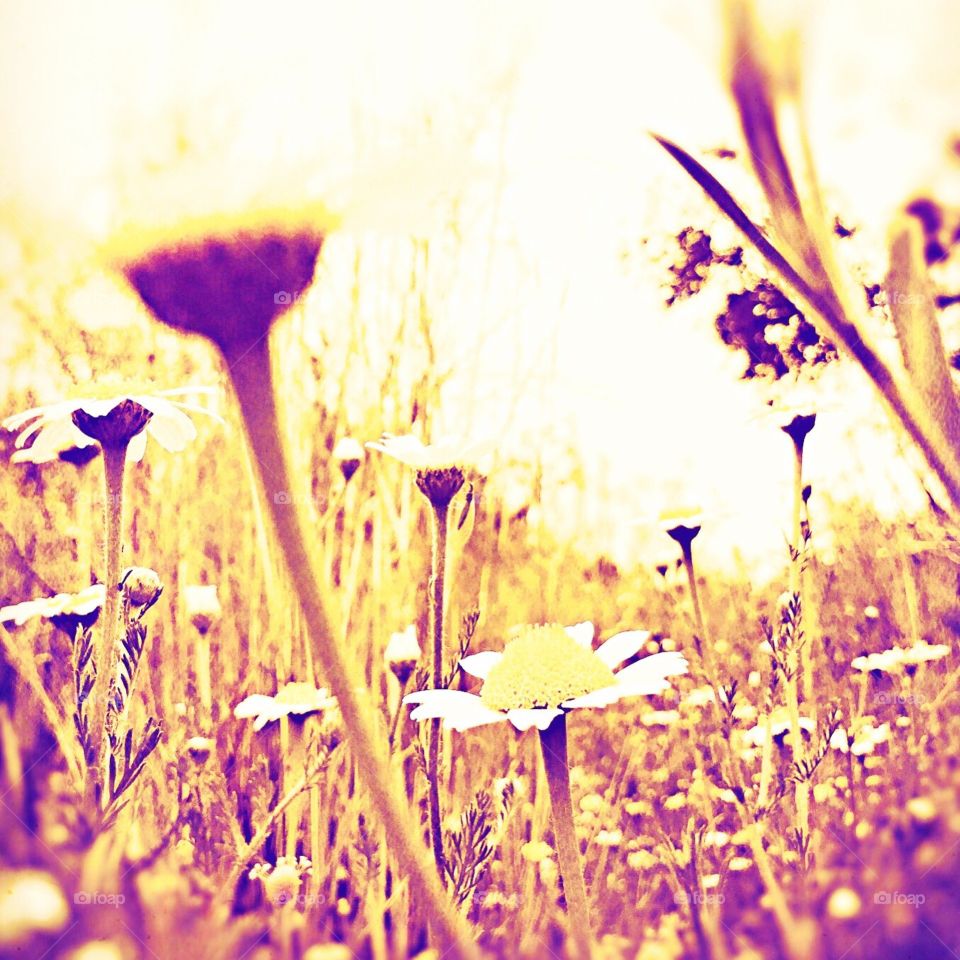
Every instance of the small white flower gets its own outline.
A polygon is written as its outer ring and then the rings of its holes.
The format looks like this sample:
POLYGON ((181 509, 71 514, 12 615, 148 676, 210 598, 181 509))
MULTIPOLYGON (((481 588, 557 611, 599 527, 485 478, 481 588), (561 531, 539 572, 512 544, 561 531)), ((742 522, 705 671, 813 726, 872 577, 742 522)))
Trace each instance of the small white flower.
POLYGON ((13 947, 35 934, 55 934, 65 926, 70 916, 70 911, 62 890, 53 875, 38 869, 0 870, 0 946, 13 947))
POLYGON ((201 634, 205 634, 209 629, 222 615, 222 610, 218 595, 217 585, 213 584, 206 585, 189 585, 185 587, 183 595, 185 611, 188 619, 201 634))
POLYGON ((405 630, 392 633, 384 653, 384 660, 387 666, 392 668, 394 664, 415 664, 421 656, 421 650, 418 640, 415 626, 411 624, 405 630))
POLYGON ((288 715, 305 715, 326 710, 336 705, 336 698, 330 696, 327 688, 317 688, 304 682, 291 682, 286 684, 273 696, 255 694, 247 697, 234 708, 234 716, 238 718, 256 718, 253 729, 258 732, 269 723, 288 715))
POLYGON ((201 392, 209 392, 209 388, 189 387, 163 391, 119 393, 102 398, 79 398, 37 407, 6 418, 1 425, 8 431, 20 431, 15 442, 17 450, 11 458, 13 462, 45 463, 55 460, 61 451, 72 447, 83 448, 114 435, 129 443, 127 458, 136 462, 143 458, 148 434, 169 452, 181 452, 196 436, 196 429, 187 412, 202 413, 220 420, 217 415, 201 407, 170 397, 201 392), (24 449, 31 437, 34 441, 29 448, 24 449))
POLYGON ((348 461, 361 461, 364 457, 364 447, 355 439, 348 436, 344 436, 339 439, 333 449, 332 454, 333 459, 339 462, 348 461))
POLYGON ((660 694, 671 687, 667 677, 685 674, 689 665, 681 653, 662 653, 646 657, 618 671, 619 666, 637 654, 651 635, 646 631, 627 631, 609 638, 596 650, 592 650, 593 624, 583 623, 570 627, 543 625, 525 627, 501 652, 486 651, 466 657, 459 664, 464 671, 484 681, 479 695, 450 689, 428 690, 408 694, 402 702, 417 705, 411 714, 411 720, 442 719, 445 727, 461 731, 479 726, 508 721, 521 731, 534 727, 545 731, 554 719, 570 709, 605 707, 627 697, 660 694))

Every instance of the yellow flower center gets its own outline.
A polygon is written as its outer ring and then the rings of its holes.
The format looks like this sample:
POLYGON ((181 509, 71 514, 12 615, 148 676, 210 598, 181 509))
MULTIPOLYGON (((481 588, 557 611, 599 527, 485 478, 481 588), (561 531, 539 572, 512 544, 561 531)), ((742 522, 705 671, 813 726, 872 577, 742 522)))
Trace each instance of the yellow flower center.
POLYGON ((613 672, 590 649, 582 647, 559 625, 539 625, 524 628, 520 635, 505 646, 502 659, 491 669, 479 695, 485 705, 495 710, 526 709, 537 707, 556 707, 566 700, 584 695, 611 685, 615 682, 613 672))

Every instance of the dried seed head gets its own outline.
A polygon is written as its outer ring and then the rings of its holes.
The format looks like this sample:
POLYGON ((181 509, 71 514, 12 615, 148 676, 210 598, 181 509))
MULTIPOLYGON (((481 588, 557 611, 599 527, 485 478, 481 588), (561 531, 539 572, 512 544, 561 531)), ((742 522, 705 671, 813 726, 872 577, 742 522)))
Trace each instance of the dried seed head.
POLYGON ((341 437, 333 449, 332 456, 337 463, 346 483, 348 483, 359 468, 365 453, 359 442, 350 437, 341 437))

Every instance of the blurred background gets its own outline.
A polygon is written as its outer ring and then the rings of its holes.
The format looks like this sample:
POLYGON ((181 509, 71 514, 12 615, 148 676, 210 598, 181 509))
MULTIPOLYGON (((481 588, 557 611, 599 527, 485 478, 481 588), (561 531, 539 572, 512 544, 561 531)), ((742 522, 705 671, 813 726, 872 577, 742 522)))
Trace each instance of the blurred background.
MULTIPOLYGON (((566 5, 493 3, 453 9, 440 2, 276 5, 174 2, 135 8, 106 0, 81 8, 49 1, 5 4, 0 15, 0 107, 6 132, 0 180, 0 321, 3 325, 4 387, 32 387, 38 401, 58 398, 65 370, 81 380, 110 367, 109 352, 83 359, 85 338, 144 321, 142 312, 104 255, 127 230, 179 223, 212 213, 323 201, 344 221, 324 248, 320 283, 291 320, 323 366, 323 402, 343 404, 344 429, 402 429, 409 410, 376 410, 388 366, 410 401, 416 384, 430 380, 436 431, 495 436, 501 460, 525 462, 538 474, 545 523, 623 561, 654 561, 646 521, 679 500, 713 507, 716 520, 703 539, 703 562, 727 565, 736 549, 760 577, 782 558, 790 464, 788 442, 759 417, 776 391, 764 377, 741 381, 749 356, 723 346, 713 324, 730 293, 750 286, 742 271, 721 267, 698 294, 668 308, 670 266, 682 256, 676 237, 687 227, 711 231, 715 250, 732 248, 739 240, 647 135, 653 129, 704 155, 760 219, 756 191, 737 152, 740 132, 723 88, 720 6, 688 2, 604 3, 586 13, 566 5), (32 332, 47 330, 46 353, 32 332)), ((808 120, 828 206, 851 233, 840 251, 866 286, 882 278, 886 232, 893 214, 921 195, 946 205, 960 203, 960 159, 955 152, 953 7, 939 1, 864 3, 761 4, 768 22, 785 31, 802 26, 808 120)), ((815 494, 841 501, 857 496, 891 517, 926 502, 860 375, 837 367, 824 377, 822 421, 808 448, 807 469, 815 494)), ((313 378, 304 351, 293 350, 290 375, 313 378)), ((163 381, 174 374, 163 354, 152 374, 163 381)), ((202 358, 203 348, 178 342, 169 349, 202 358)), ((503 491, 522 507, 523 489, 503 491)))

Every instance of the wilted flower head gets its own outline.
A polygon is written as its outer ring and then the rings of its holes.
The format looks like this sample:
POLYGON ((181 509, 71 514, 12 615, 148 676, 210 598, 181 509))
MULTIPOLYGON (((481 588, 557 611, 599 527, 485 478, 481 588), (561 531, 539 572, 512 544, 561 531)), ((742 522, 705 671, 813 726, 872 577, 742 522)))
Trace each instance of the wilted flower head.
POLYGON ((384 661, 402 684, 406 682, 419 659, 421 655, 421 650, 418 640, 415 626, 411 624, 405 630, 392 633, 384 654, 384 661))
POLYGON ((349 482, 358 469, 364 457, 364 449, 358 441, 351 437, 345 436, 338 440, 332 452, 333 458, 337 463, 345 481, 349 482))
POLYGON ((534 726, 545 731, 552 721, 566 711, 578 708, 605 707, 627 697, 662 693, 670 687, 667 677, 687 673, 687 661, 678 653, 662 653, 644 658, 618 671, 623 662, 636 655, 650 635, 647 631, 628 631, 609 638, 595 652, 592 648, 594 629, 591 622, 565 628, 554 624, 523 627, 516 638, 508 642, 502 652, 486 651, 460 660, 462 670, 485 681, 479 695, 448 689, 418 691, 405 697, 403 702, 418 705, 410 717, 415 720, 442 718, 446 727, 460 731, 487 724, 509 721, 522 732, 534 726))
POLYGON ((15 443, 14 462, 45 463, 56 459, 61 451, 67 447, 84 448, 97 442, 106 447, 128 447, 127 458, 135 461, 142 460, 148 434, 169 452, 181 452, 196 436, 196 429, 187 412, 201 412, 218 419, 215 414, 195 405, 170 398, 207 390, 199 387, 155 391, 149 390, 118 392, 111 386, 105 396, 66 400, 28 410, 5 419, 2 425, 8 431, 20 431, 15 443), (31 437, 34 441, 28 449, 23 449, 31 437))
POLYGON ((312 864, 308 858, 302 856, 297 859, 282 857, 278 858, 276 865, 258 864, 251 869, 249 875, 250 879, 258 879, 262 881, 267 899, 275 906, 281 906, 297 899, 300 892, 303 876, 312 872, 312 864))
POLYGON ((222 616, 222 610, 218 596, 217 587, 214 583, 207 585, 187 585, 184 590, 184 606, 187 617, 200 634, 206 634, 210 628, 222 616))
POLYGON ((447 506, 465 482, 463 470, 485 452, 487 444, 461 444, 445 438, 428 445, 413 435, 396 436, 391 434, 385 434, 380 441, 367 443, 368 447, 386 454, 417 470, 417 486, 434 506, 447 506))
POLYGON ((336 698, 330 696, 327 688, 317 688, 304 682, 288 682, 273 696, 256 694, 247 697, 234 708, 234 716, 238 718, 255 718, 254 730, 259 731, 268 724, 285 716, 296 715, 300 716, 323 711, 336 706, 336 698))
POLYGON ((75 594, 65 593, 58 594, 52 597, 32 600, 0 608, 0 623, 12 623, 17 626, 23 625, 26 621, 35 617, 42 617, 49 620, 72 635, 78 624, 88 628, 95 622, 104 603, 105 592, 103 584, 94 584, 75 594))

